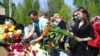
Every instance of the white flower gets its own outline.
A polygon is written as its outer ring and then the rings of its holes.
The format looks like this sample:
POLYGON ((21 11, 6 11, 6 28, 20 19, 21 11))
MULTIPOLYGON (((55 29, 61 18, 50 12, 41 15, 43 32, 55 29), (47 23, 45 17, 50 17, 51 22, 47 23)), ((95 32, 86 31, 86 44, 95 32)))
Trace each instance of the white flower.
POLYGON ((40 51, 39 49, 36 55, 37 56, 47 56, 46 53, 48 53, 44 50, 40 49, 40 51))
POLYGON ((66 53, 62 51, 60 51, 60 56, 68 56, 67 53, 66 53))
POLYGON ((17 34, 21 34, 22 32, 22 30, 18 29, 17 32, 17 34))
POLYGON ((8 32, 8 34, 11 38, 13 36, 13 32, 8 32))
POLYGON ((32 50, 39 50, 40 49, 40 45, 41 44, 38 43, 34 44, 30 46, 32 50))
POLYGON ((5 21, 6 26, 7 25, 11 23, 9 21, 5 21))

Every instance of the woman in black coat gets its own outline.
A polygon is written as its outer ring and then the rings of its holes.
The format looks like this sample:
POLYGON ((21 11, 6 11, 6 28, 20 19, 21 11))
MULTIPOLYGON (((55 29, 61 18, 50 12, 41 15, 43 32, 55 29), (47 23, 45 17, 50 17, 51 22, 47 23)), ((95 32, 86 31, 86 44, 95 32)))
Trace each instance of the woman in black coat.
POLYGON ((76 37, 77 44, 75 46, 72 52, 72 55, 75 56, 86 56, 87 54, 87 41, 92 40, 94 37, 94 33, 92 25, 90 23, 89 15, 87 11, 87 10, 82 7, 78 9, 77 13, 76 17, 77 16, 79 20, 73 27, 72 31, 76 37))

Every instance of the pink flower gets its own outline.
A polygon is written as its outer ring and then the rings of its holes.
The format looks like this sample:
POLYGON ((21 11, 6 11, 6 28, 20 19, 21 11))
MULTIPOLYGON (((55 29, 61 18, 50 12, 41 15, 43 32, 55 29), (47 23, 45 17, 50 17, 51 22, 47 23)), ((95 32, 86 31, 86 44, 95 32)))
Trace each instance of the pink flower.
POLYGON ((33 56, 36 56, 36 53, 39 51, 35 50, 32 50, 33 56))

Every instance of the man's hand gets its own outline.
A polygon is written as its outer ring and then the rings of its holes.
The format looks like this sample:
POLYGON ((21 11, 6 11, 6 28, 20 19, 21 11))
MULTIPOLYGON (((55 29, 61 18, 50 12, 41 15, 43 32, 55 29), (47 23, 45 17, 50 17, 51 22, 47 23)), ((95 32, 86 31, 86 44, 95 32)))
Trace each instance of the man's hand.
POLYGON ((31 40, 30 43, 31 44, 33 44, 37 42, 35 40, 31 40))
POLYGON ((36 39, 30 41, 30 45, 31 44, 38 42, 43 39, 43 36, 39 36, 41 37, 37 37, 36 39))

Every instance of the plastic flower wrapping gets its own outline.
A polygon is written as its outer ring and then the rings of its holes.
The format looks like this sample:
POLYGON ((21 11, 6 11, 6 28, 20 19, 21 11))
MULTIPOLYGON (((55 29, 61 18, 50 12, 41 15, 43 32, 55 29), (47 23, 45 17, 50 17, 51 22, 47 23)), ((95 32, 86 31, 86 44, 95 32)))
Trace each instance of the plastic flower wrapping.
POLYGON ((19 39, 22 32, 22 30, 21 29, 17 29, 15 25, 14 25, 9 21, 5 21, 5 24, 0 25, 0 41, 8 42, 9 43, 13 43, 14 41, 19 39))

